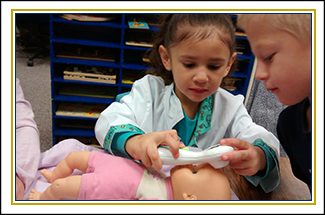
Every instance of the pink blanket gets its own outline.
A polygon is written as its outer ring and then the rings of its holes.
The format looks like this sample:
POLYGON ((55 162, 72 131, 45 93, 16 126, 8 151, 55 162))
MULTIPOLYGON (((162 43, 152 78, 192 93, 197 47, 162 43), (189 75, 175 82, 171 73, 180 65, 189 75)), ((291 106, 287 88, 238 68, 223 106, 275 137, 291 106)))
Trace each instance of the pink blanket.
MULTIPOLYGON (((52 170, 55 166, 71 152, 76 151, 91 151, 95 150, 105 152, 104 150, 89 146, 82 143, 75 139, 66 139, 55 145, 50 149, 42 153, 40 158, 39 169, 35 178, 29 189, 25 192, 24 199, 26 201, 31 189, 34 189, 41 192, 45 191, 50 184, 40 173, 40 170, 44 169, 44 168, 52 170)), ((163 170, 168 176, 170 169, 174 166, 163 166, 163 170)), ((237 196, 231 190, 232 194, 232 200, 238 200, 237 196)), ((78 170, 73 171, 73 175, 82 174, 82 172, 78 170)))

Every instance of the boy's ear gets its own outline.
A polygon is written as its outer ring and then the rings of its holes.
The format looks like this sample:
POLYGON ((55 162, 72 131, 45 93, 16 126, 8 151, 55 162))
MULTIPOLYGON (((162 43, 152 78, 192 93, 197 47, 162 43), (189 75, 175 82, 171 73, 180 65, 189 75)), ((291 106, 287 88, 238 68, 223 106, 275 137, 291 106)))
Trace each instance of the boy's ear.
POLYGON ((192 194, 192 195, 185 193, 183 193, 183 199, 186 200, 197 200, 197 197, 196 196, 192 194))
POLYGON ((170 71, 171 69, 170 61, 170 57, 167 49, 162 45, 160 45, 159 48, 159 53, 163 64, 166 70, 170 71))
POLYGON ((230 58, 227 65, 226 72, 224 76, 224 77, 227 76, 232 66, 236 59, 237 54, 235 51, 232 56, 230 58))

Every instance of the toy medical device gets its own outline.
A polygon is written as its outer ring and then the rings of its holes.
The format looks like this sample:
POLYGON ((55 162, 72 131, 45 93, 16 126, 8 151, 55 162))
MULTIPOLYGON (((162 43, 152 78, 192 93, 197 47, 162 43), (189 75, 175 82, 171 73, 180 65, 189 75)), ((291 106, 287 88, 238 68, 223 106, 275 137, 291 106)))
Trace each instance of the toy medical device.
POLYGON ((228 165, 229 161, 225 162, 221 160, 221 156, 223 153, 230 152, 234 150, 233 147, 229 146, 224 146, 218 145, 220 146, 213 146, 208 148, 203 151, 199 151, 195 152, 193 151, 189 151, 188 148, 180 148, 179 151, 180 155, 176 160, 173 156, 170 149, 166 147, 158 147, 158 152, 162 161, 163 166, 164 165, 180 165, 193 164, 208 163, 216 169, 221 168, 228 165))

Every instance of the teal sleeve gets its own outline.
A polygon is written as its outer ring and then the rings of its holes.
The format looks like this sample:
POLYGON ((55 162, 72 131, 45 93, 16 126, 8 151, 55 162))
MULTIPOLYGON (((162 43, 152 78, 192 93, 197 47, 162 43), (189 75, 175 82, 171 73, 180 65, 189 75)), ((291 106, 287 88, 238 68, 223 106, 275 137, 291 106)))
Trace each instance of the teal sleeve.
POLYGON ((123 156, 121 155, 127 155, 126 157, 130 158, 124 148, 125 148, 125 143, 128 138, 134 135, 141 134, 139 135, 144 134, 144 131, 143 131, 135 126, 130 124, 121 124, 123 125, 111 126, 106 135, 104 139, 103 148, 109 152, 111 154, 123 156))
POLYGON ((130 155, 126 152, 125 147, 125 143, 127 140, 129 138, 135 135, 140 135, 143 133, 127 132, 122 132, 115 134, 112 140, 111 147, 113 151, 115 151, 114 155, 118 153, 120 156, 132 159, 130 155))
POLYGON ((269 172, 273 170, 273 169, 276 165, 276 163, 278 163, 276 154, 273 149, 268 146, 263 140, 259 139, 256 139, 252 144, 261 148, 264 152, 266 156, 266 168, 263 170, 259 171, 254 175, 252 177, 261 179, 266 177, 269 173, 269 172))

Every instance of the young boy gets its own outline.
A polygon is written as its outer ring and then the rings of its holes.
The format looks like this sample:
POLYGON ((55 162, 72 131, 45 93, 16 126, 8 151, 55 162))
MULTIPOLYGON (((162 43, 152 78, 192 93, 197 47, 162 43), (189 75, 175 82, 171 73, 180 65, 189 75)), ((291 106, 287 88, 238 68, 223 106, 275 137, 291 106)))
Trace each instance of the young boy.
POLYGON ((253 52, 257 59, 256 79, 264 81, 266 89, 269 90, 276 95, 281 103, 289 106, 280 115, 278 121, 277 129, 279 140, 289 157, 294 175, 299 179, 306 183, 310 189, 311 181, 311 76, 311 14, 239 14, 237 24, 246 34, 253 52))

